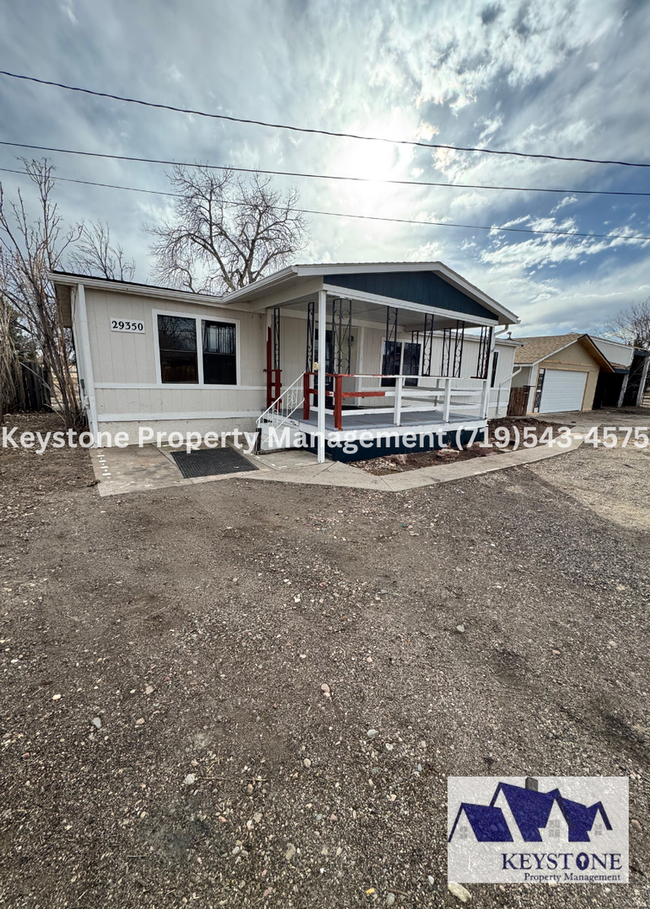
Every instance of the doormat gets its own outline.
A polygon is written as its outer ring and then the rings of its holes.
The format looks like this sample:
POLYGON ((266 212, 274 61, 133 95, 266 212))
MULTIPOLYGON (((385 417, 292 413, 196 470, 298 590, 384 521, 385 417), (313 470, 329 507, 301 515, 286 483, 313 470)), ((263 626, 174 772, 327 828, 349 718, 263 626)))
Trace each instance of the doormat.
POLYGON ((184 478, 195 478, 257 470, 259 469, 233 448, 227 447, 215 449, 200 449, 189 452, 173 452, 172 455, 184 478))

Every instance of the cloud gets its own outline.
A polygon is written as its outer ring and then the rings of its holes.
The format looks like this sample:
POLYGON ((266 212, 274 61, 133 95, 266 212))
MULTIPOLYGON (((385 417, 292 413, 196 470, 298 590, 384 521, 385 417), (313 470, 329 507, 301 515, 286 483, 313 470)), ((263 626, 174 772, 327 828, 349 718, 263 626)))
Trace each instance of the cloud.
POLYGON ((566 196, 555 206, 551 210, 551 214, 554 214, 561 209, 578 201, 578 197, 574 194, 569 194, 571 195, 566 196))
MULTIPOLYGON (((100 4, 68 0, 51 5, 25 0, 20 4, 0 4, 5 68, 136 97, 240 116, 371 135, 575 156, 647 160, 650 132, 643 101, 650 92, 645 36, 650 28, 650 5, 611 0, 530 0, 520 3, 440 0, 420 4, 381 0, 370 8, 353 0, 281 0, 269 5, 247 0, 160 0, 155 5, 108 0, 100 4)), ((577 196, 571 189, 647 188, 644 174, 629 169, 424 149, 289 133, 156 111, 3 79, 0 106, 4 135, 12 140, 119 154, 320 173, 345 173, 374 178, 368 185, 278 177, 280 188, 299 187, 304 208, 461 223, 624 234, 627 240, 534 236, 311 216, 311 244, 299 257, 320 261, 442 259, 535 325, 564 326, 643 295, 650 258, 647 243, 633 237, 650 236, 650 222, 644 200, 577 196), (567 190, 559 195, 381 184, 381 177, 513 186, 542 186, 567 190)), ((70 223, 83 219, 109 221, 113 235, 138 262, 138 279, 148 276, 148 239, 140 224, 161 218, 169 207, 165 198, 61 183, 58 189, 60 211, 70 223)), ((165 167, 53 155, 60 176, 166 190, 165 167)), ((15 152, 0 148, 0 166, 15 167, 15 152)), ((8 196, 24 181, 1 174, 8 196)))

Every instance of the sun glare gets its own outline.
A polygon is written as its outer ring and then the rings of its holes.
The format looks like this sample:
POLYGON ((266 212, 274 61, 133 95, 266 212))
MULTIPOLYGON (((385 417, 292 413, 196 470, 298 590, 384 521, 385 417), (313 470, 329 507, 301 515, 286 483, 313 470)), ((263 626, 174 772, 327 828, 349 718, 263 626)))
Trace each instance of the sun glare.
POLYGON ((334 157, 332 166, 336 168, 335 172, 351 176, 379 180, 389 178, 398 160, 395 147, 388 143, 378 142, 367 142, 350 140, 342 150, 334 157))

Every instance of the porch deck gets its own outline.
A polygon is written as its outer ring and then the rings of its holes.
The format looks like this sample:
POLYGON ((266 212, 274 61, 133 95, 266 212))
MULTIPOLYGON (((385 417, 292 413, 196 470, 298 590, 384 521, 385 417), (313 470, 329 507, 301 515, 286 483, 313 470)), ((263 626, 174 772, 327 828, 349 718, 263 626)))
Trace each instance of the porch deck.
POLYGON ((311 386, 311 378, 315 373, 306 372, 288 386, 257 420, 260 431, 260 451, 297 446, 320 447, 321 457, 327 452, 336 459, 346 460, 366 458, 389 453, 403 453, 441 448, 447 445, 458 446, 485 433, 487 426, 487 380, 474 387, 457 387, 460 380, 442 376, 443 387, 405 388, 406 375, 387 376, 396 385, 383 388, 359 389, 343 392, 342 379, 375 378, 379 376, 332 375, 333 390, 326 392, 328 406, 319 412, 323 422, 319 424, 318 404, 314 407, 315 388, 311 386), (361 407, 344 405, 344 400, 369 398, 375 401, 393 400, 392 406, 361 407), (452 396, 460 397, 464 403, 455 403, 452 411, 452 396), (480 402, 469 403, 475 397, 481 397, 480 402))
MULTIPOLYGON (((394 419, 394 410, 391 406, 383 413, 377 412, 356 414, 354 410, 344 410, 344 428, 338 432, 335 427, 335 417, 333 413, 325 413, 325 429, 328 434, 349 437, 349 433, 358 433, 367 431, 376 432, 389 430, 399 434, 414 432, 414 427, 418 430, 431 432, 446 431, 452 423, 465 425, 469 428, 480 428, 488 425, 486 420, 460 413, 450 413, 446 421, 442 410, 411 411, 402 410, 399 426, 394 419)), ((313 432, 317 430, 317 411, 311 408, 309 418, 294 421, 304 432, 313 432)))
MULTIPOLYGON (((346 410, 343 428, 337 430, 335 413, 325 413, 324 447, 327 454, 337 460, 349 461, 384 455, 437 449, 449 445, 453 447, 468 442, 471 436, 481 438, 487 426, 486 418, 456 412, 450 413, 446 419, 442 410, 402 411, 399 424, 395 422, 394 408, 386 408, 385 412, 375 409, 371 412, 346 410)), ((297 445, 315 449, 318 443, 318 413, 312 408, 308 420, 302 416, 284 417, 276 422, 272 419, 261 427, 261 451, 297 445)))

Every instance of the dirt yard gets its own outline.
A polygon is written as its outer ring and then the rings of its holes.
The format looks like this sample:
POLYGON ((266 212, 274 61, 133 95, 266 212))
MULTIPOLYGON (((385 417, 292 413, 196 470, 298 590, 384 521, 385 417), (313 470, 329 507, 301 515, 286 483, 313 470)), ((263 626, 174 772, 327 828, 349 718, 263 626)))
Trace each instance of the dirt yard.
POLYGON ((177 909, 182 906, 272 909, 460 906, 446 882, 446 779, 448 775, 629 775, 631 884, 617 887, 468 885, 474 908, 648 907, 650 728, 647 612, 650 592, 650 453, 585 448, 538 464, 400 494, 233 480, 100 499, 86 453, 66 450, 44 454, 0 450, 0 655, 0 905, 18 909, 177 909))

